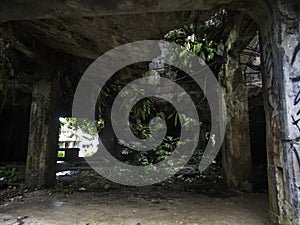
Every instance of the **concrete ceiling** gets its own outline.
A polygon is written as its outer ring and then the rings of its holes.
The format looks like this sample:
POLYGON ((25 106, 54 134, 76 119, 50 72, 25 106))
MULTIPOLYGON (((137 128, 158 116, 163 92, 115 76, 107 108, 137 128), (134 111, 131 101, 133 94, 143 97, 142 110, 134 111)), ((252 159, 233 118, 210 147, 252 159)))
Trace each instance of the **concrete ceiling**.
POLYGON ((89 17, 113 15, 132 14, 154 13, 159 12, 168 12, 184 11, 205 10, 217 7, 233 2, 233 0, 166 0, 162 1, 156 0, 84 0, 45 0, 41 1, 35 0, 1 0, 0 18, 0 22, 15 20, 21 20, 44 19, 63 17, 89 17))

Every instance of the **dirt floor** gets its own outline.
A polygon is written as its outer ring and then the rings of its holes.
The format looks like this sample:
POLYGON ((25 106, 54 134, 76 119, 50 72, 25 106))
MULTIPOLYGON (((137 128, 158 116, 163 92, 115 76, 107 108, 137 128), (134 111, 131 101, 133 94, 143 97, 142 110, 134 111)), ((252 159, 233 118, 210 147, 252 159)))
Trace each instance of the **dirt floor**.
POLYGON ((88 225, 132 225, 187 224, 194 225, 198 224, 213 225, 264 225, 268 224, 268 202, 266 194, 237 194, 236 196, 218 197, 210 197, 191 189, 187 190, 179 189, 170 189, 160 186, 153 186, 144 188, 133 188, 125 187, 106 191, 92 192, 81 191, 70 193, 62 193, 43 190, 39 190, 27 193, 20 197, 11 201, 3 202, 0 207, 0 224, 7 225, 16 224, 67 225, 71 224, 88 225))
POLYGON ((0 224, 7 225, 37 224, 42 225, 130 225, 172 225, 176 224, 195 225, 268 225, 268 202, 267 191, 262 189, 261 193, 253 193, 249 194, 232 192, 226 188, 225 181, 221 174, 220 165, 212 168, 206 173, 201 175, 191 167, 183 169, 179 173, 162 183, 144 187, 134 187, 124 186, 108 181, 91 170, 85 171, 67 171, 57 174, 57 185, 49 190, 30 190, 21 184, 17 185, 7 184, 6 188, 0 189, 0 224))

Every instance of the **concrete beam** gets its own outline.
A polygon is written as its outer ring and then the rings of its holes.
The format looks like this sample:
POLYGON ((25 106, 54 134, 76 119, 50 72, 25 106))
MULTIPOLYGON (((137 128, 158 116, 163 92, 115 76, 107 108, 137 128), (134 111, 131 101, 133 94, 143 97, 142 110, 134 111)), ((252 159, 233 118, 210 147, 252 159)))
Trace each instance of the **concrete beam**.
POLYGON ((8 0, 4 1, 1 1, 0 16, 0 23, 2 22, 16 20, 24 20, 45 19, 63 17, 88 17, 112 15, 148 13, 178 11, 184 11, 205 10, 220 6, 231 2, 234 0, 175 0, 157 1, 153 0, 149 1, 137 0, 85 0, 81 1, 75 0, 68 0, 64 1, 58 0, 46 0, 42 1, 30 0, 8 0))

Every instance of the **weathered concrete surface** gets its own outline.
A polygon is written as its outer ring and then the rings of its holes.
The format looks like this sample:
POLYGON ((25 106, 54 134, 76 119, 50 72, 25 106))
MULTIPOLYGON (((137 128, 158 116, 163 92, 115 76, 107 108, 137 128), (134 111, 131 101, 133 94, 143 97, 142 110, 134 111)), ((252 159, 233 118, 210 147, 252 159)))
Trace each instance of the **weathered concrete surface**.
MULTIPOLYGON (((261 31, 262 39, 262 59, 264 70, 263 83, 264 81, 264 95, 267 126, 268 175, 271 214, 274 219, 282 224, 299 224, 299 207, 300 197, 299 199, 300 190, 297 186, 299 163, 297 159, 297 152, 299 152, 297 141, 298 134, 297 121, 297 92, 298 94, 297 76, 299 76, 299 61, 296 61, 297 49, 298 42, 297 37, 299 34, 299 18, 293 17, 293 13, 289 13, 288 17, 286 17, 286 11, 279 3, 277 8, 274 6, 271 7, 273 20, 266 22, 261 31)), ((293 11, 298 10, 295 7, 293 11)))
POLYGON ((177 12, 125 15, 87 18, 57 18, 44 20, 24 21, 14 21, 1 24, 0 34, 13 42, 15 48, 22 54, 37 61, 39 60, 39 55, 42 49, 49 49, 82 58, 94 60, 107 51, 118 46, 129 42, 148 39, 160 39, 170 30, 184 25, 190 23, 198 17, 202 17, 204 20, 209 18, 214 11, 203 12, 199 13, 195 11, 191 12, 177 12))
POLYGON ((142 0, 107 0, 103 1, 93 0, 86 0, 82 1, 70 0, 63 1, 57 0, 52 1, 50 0, 39 1, 33 0, 22 1, 16 0, 6 1, 1 3, 0 16, 0 22, 15 20, 21 20, 44 19, 63 17, 89 17, 128 14, 136 14, 160 12, 190 11, 199 10, 204 10, 208 9, 232 2, 234 0, 209 0, 211 1, 203 0, 169 0, 165 1, 151 0, 146 1, 142 0))
POLYGON ((54 184, 55 180, 56 165, 58 141, 58 117, 56 104, 58 95, 57 85, 54 80, 50 81, 44 80, 39 80, 34 86, 32 98, 29 133, 28 148, 25 179, 28 186, 40 187, 43 186, 50 186, 54 184))
POLYGON ((283 19, 281 23, 281 28, 279 45, 281 65, 283 74, 282 81, 283 86, 280 88, 281 92, 282 104, 284 104, 284 108, 281 112, 281 140, 280 149, 281 155, 280 159, 283 169, 283 179, 284 183, 283 192, 284 202, 282 206, 283 208, 283 212, 288 211, 292 212, 292 219, 293 224, 300 224, 300 158, 300 110, 299 106, 300 98, 300 90, 299 85, 300 79, 300 21, 295 21, 288 19, 283 19))
POLYGON ((222 85, 226 103, 227 113, 227 124, 222 157, 224 170, 228 187, 234 190, 245 191, 252 191, 252 166, 250 142, 248 106, 248 93, 245 79, 243 71, 243 67, 240 63, 240 55, 243 50, 251 41, 256 34, 257 30, 256 24, 249 18, 242 14, 236 16, 236 23, 229 35, 226 43, 227 61, 225 67, 225 73, 221 72, 219 79, 223 81, 222 85))

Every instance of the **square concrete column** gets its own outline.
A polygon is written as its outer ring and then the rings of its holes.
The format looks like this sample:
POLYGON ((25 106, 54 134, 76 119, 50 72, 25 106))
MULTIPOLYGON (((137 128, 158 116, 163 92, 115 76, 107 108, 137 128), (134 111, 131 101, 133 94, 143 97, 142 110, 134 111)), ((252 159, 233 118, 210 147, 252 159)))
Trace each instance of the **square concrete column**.
POLYGON ((288 16, 282 16, 289 11, 280 7, 277 13, 270 23, 262 31, 263 58, 262 56, 264 71, 264 93, 267 129, 268 172, 269 195, 271 215, 273 219, 281 224, 300 224, 300 93, 300 21, 292 18, 292 13, 288 16))
POLYGON ((55 184, 56 161, 57 157, 58 139, 58 128, 57 101, 58 92, 57 87, 57 83, 53 81, 41 80, 34 85, 32 96, 32 99, 30 121, 29 132, 28 148, 25 180, 27 185, 34 187, 51 186, 55 184))
POLYGON ((225 74, 220 73, 220 79, 222 83, 223 94, 225 99, 227 115, 226 122, 226 131, 222 151, 222 158, 224 174, 225 176, 227 185, 231 190, 249 192, 253 192, 252 177, 252 162, 250 142, 249 122, 248 101, 248 90, 247 88, 242 65, 240 65, 240 55, 242 51, 252 40, 256 34, 256 27, 249 17, 242 15, 237 18, 237 22, 230 33, 226 44, 227 60, 225 66, 225 74))
POLYGON ((223 167, 226 179, 227 186, 232 190, 249 192, 253 192, 252 181, 252 161, 250 143, 249 125, 248 102, 248 92, 243 76, 242 70, 238 67, 236 68, 226 70, 228 77, 227 87, 230 86, 225 95, 225 98, 227 110, 227 120, 226 131, 222 151, 223 167), (239 83, 235 84, 233 79, 240 79, 239 83))

